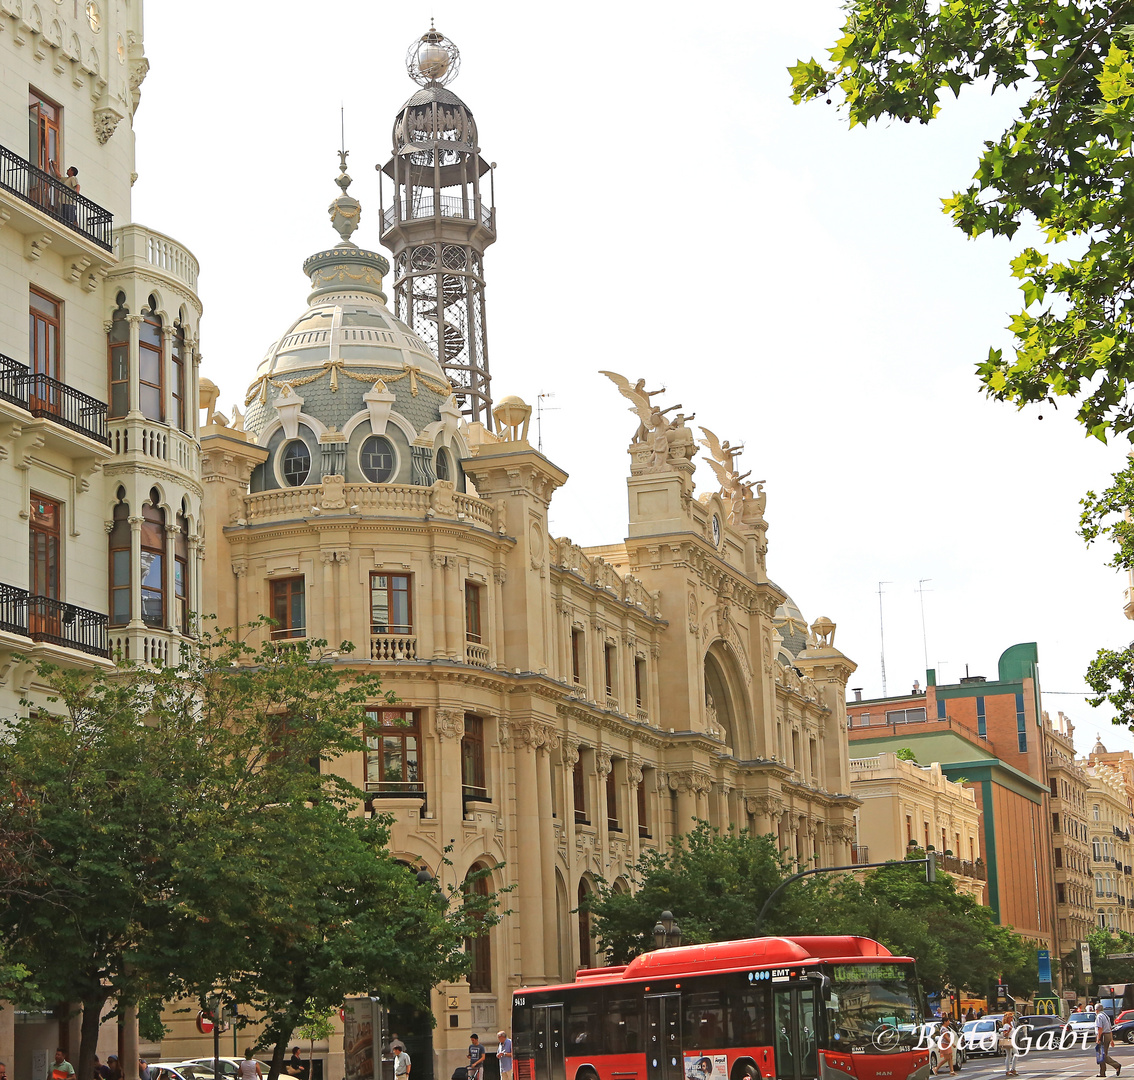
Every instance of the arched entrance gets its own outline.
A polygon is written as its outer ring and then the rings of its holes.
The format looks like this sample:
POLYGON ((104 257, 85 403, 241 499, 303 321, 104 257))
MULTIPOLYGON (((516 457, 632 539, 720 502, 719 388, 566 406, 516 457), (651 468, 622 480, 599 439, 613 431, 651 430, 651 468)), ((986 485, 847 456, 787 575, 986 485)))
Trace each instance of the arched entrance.
POLYGON ((747 693, 731 648, 723 640, 716 640, 706 653, 704 663, 705 718, 707 727, 733 749, 739 758, 751 758, 756 756, 752 735, 752 726, 748 721, 747 693))

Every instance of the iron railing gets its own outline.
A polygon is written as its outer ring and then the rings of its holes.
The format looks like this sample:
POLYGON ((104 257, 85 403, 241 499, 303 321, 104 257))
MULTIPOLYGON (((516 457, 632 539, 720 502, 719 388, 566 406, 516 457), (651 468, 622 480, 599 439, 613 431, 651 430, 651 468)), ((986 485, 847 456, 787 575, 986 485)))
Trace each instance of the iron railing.
MULTIPOLYGON (((420 219, 434 217, 438 209, 441 218, 472 221, 478 221, 476 203, 472 200, 466 201, 454 196, 441 196, 438 203, 431 194, 415 199, 411 205, 401 204, 400 218, 398 213, 399 205, 397 201, 383 212, 383 231, 392 228, 398 220, 420 219)), ((493 210, 482 203, 480 207, 479 222, 489 229, 493 228, 493 210)))
POLYGON ((70 188, 64 183, 7 148, 0 145, 0 186, 108 251, 112 251, 113 237, 113 215, 107 210, 70 188))
POLYGON ((26 387, 27 407, 34 416, 48 418, 59 424, 109 446, 110 440, 107 422, 107 404, 44 374, 30 373, 22 379, 26 387))
POLYGON ((107 420, 108 405, 45 374, 33 373, 22 363, 0 354, 0 398, 27 410, 37 417, 48 418, 59 424, 109 446, 110 438, 107 420))
POLYGON ((92 611, 48 597, 28 594, 26 598, 26 617, 27 633, 32 640, 51 643, 95 655, 109 657, 108 628, 108 615, 92 611))
POLYGON ((853 865, 866 864, 869 860, 869 846, 851 843, 851 861, 853 865))
POLYGON ((27 591, 7 584, 0 583, 0 630, 27 636, 27 591))

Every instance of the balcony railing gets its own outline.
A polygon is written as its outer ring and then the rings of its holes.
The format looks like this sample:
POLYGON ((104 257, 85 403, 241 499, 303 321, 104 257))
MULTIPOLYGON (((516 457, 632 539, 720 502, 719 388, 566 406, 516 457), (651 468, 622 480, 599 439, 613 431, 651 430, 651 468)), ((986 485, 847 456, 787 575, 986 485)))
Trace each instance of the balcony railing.
POLYGON ((862 865, 869 862, 869 846, 852 843, 851 848, 851 861, 853 865, 862 865))
POLYGON ((30 594, 27 590, 0 583, 0 630, 28 637, 35 641, 49 643, 103 657, 110 657, 108 637, 108 616, 51 598, 30 594))
MULTIPOLYGON (((429 194, 415 199, 412 205, 402 205, 399 219, 397 202, 384 210, 383 217, 383 232, 393 227, 398 220, 433 218, 438 210, 441 218, 470 221, 478 221, 475 200, 466 201, 456 196, 440 196, 439 203, 435 203, 433 196, 429 194)), ((494 228, 493 210, 482 203, 480 207, 479 222, 488 229, 494 228)))
POLYGON ((370 659, 380 661, 405 661, 418 659, 416 636, 386 633, 371 635, 370 659))
POLYGON ((487 646, 469 641, 466 641, 465 652, 466 650, 466 662, 470 665, 486 668, 490 667, 489 651, 487 646))
POLYGON ((113 217, 110 212, 72 189, 62 182, 5 147, 0 146, 0 187, 8 191, 108 251, 112 251, 113 217))
POLYGON ((108 615, 81 608, 49 597, 27 595, 27 616, 28 636, 36 641, 45 642, 103 657, 109 657, 108 632, 108 615))
POLYGON ((48 419, 106 445, 110 445, 106 404, 45 374, 33 373, 23 364, 6 356, 0 355, 0 398, 27 410, 37 417, 48 419))

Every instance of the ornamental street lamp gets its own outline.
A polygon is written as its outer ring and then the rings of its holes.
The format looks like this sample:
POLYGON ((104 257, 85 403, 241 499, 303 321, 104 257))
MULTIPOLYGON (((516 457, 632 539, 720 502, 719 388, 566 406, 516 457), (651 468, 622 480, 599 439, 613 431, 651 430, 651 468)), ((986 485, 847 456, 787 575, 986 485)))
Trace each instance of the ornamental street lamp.
POLYGON ((680 946, 682 942, 682 933, 671 911, 666 910, 661 913, 658 921, 653 929, 654 942, 657 949, 667 948, 680 946))

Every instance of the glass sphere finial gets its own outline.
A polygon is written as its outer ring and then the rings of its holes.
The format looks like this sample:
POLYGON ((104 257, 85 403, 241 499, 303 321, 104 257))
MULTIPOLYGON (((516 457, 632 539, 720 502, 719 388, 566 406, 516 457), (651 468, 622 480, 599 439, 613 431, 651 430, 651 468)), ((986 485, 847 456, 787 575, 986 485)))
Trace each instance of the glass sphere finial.
POLYGON ((460 56, 459 51, 453 42, 432 27, 410 45, 406 60, 407 71, 412 80, 423 86, 448 84, 456 75, 459 69, 460 56))

